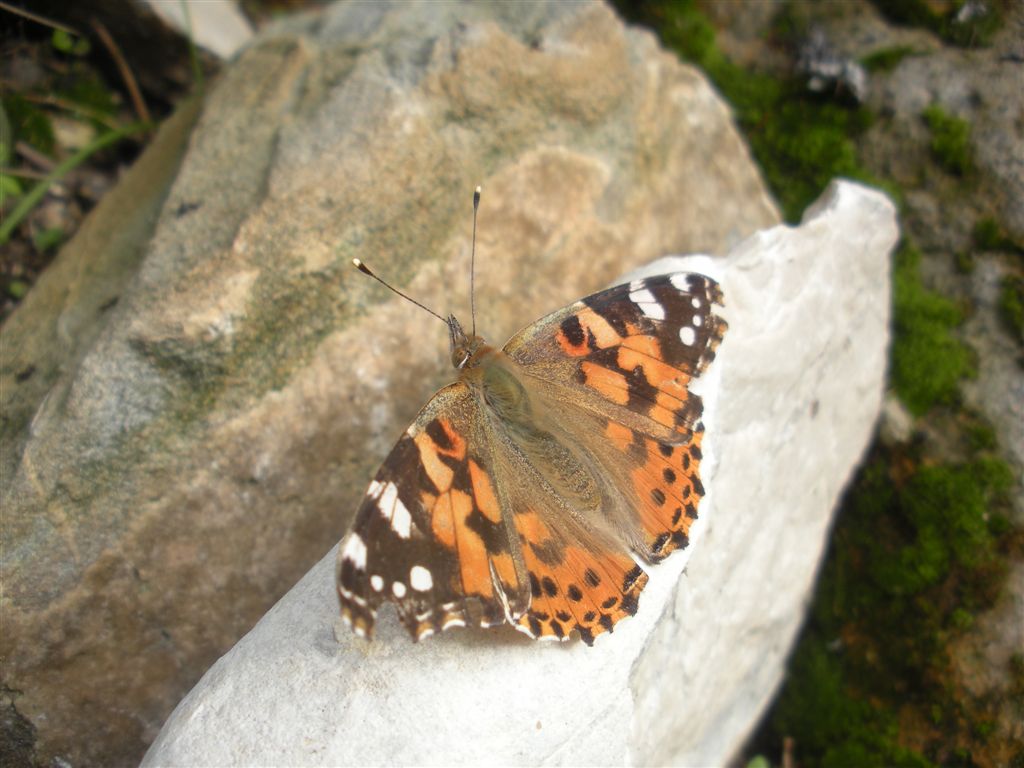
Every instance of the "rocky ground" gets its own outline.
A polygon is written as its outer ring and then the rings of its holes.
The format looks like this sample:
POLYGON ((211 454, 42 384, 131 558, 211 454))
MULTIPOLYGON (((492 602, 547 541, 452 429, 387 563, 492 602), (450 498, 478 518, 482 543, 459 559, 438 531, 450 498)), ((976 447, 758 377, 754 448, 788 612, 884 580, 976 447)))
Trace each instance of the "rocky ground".
POLYGON ((1020 532, 1024 517, 1021 470, 1024 460, 1024 352, 1022 345, 1022 279, 1024 260, 1024 7, 1011 3, 886 4, 850 3, 754 3, 738 14, 729 5, 703 5, 714 25, 721 53, 750 70, 785 80, 801 78, 834 102, 864 113, 864 122, 850 136, 855 163, 844 171, 881 183, 900 203, 905 242, 896 264, 896 329, 892 365, 894 392, 880 425, 879 440, 841 513, 811 619, 792 661, 794 671, 747 755, 806 764, 854 763, 1008 765, 1024 761, 1024 654, 1024 570, 1020 532), (880 526, 894 537, 888 548, 871 543, 880 526))

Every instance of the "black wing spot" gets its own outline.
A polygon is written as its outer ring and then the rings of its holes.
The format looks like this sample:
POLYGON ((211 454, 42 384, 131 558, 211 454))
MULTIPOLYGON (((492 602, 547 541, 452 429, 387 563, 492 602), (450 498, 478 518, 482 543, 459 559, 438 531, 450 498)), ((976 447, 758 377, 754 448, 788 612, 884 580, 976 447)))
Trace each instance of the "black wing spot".
POLYGON ((638 566, 634 566, 634 568, 626 574, 623 582, 622 593, 628 593, 634 584, 643 574, 642 569, 638 566))
POLYGON ((592 587, 597 587, 601 583, 601 579, 595 571, 589 568, 585 571, 584 578, 588 585, 592 587))
POLYGON ((545 594, 550 597, 555 597, 558 593, 557 585, 550 577, 544 576, 541 581, 541 586, 545 594))
POLYGON ((541 588, 538 580, 536 576, 533 572, 529 572, 529 577, 531 589, 531 593, 534 598, 538 598, 541 597, 541 588))
POLYGON ((631 616, 635 615, 638 609, 638 596, 634 594, 630 594, 625 596, 624 597, 622 603, 623 610, 631 616))
POLYGON ((670 468, 667 467, 663 469, 663 477, 666 483, 670 485, 674 484, 676 480, 676 475, 674 471, 670 468))
POLYGON ((584 331, 577 315, 573 314, 562 321, 560 328, 565 337, 573 347, 578 347, 582 345, 585 339, 584 331))
POLYGON ((650 495, 654 503, 658 506, 662 506, 666 500, 666 496, 664 492, 659 488, 655 488, 651 490, 650 495))
POLYGON ((667 458, 672 456, 673 451, 673 446, 663 443, 659 443, 659 450, 662 455, 667 458))
POLYGON ((568 588, 567 593, 568 597, 573 601, 578 602, 582 599, 583 595, 582 591, 574 584, 571 584, 568 588))
POLYGON ((480 509, 474 507, 473 511, 465 518, 467 528, 478 536, 489 554, 499 554, 510 551, 503 524, 492 521, 483 514, 480 509))
POLYGON ((652 403, 656 403, 659 390, 649 382, 641 366, 637 365, 625 375, 628 388, 629 408, 643 413, 652 403))
POLYGON ((435 419, 427 425, 425 431, 432 441, 443 451, 448 451, 452 449, 453 445, 451 438, 447 431, 439 420, 435 419))

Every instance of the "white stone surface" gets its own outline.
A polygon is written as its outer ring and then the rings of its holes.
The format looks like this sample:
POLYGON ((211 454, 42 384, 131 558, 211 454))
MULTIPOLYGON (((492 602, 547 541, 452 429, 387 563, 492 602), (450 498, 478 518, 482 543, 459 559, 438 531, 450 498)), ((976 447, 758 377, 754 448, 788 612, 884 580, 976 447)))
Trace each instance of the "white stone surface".
POLYGON ((870 438, 883 396, 889 328, 889 253, 897 238, 895 211, 882 194, 840 181, 808 212, 799 228, 777 227, 750 237, 725 258, 691 257, 662 260, 626 278, 683 268, 709 272, 723 283, 730 328, 701 390, 708 408, 701 533, 690 548, 653 568, 637 614, 595 643, 539 644, 511 630, 453 630, 414 645, 388 610, 381 613, 377 640, 369 645, 339 625, 333 581, 333 549, 234 648, 214 665, 171 715, 142 765, 579 764, 724 764, 741 744, 781 679, 786 654, 798 630, 837 499, 870 438))
POLYGON ((224 59, 230 58, 253 37, 253 29, 234 0, 212 0, 179 2, 174 0, 144 0, 151 10, 167 24, 185 36, 190 37, 199 46, 224 59))

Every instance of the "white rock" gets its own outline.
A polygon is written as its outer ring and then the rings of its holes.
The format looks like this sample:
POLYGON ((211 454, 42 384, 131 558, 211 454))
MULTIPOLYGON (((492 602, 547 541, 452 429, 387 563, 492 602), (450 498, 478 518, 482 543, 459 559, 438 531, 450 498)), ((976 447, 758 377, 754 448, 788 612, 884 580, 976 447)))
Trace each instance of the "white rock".
POLYGON ((381 614, 377 639, 369 645, 338 624, 331 551, 234 648, 214 665, 171 715, 142 765, 558 764, 724 764, 738 749, 781 680, 786 655, 800 624, 836 502, 869 439, 882 401, 889 327, 889 252, 898 237, 894 208, 882 194, 842 181, 831 186, 798 228, 780 227, 757 233, 723 259, 696 257, 663 259, 629 278, 682 268, 707 271, 723 282, 730 328, 701 390, 707 404, 702 524, 693 546, 653 568, 637 614, 589 648, 581 643, 538 644, 508 629, 484 631, 454 630, 414 645, 388 611, 381 614))
POLYGON ((163 0, 144 0, 145 4, 168 25, 194 41, 196 45, 210 51, 223 59, 230 58, 253 37, 252 27, 236 2, 221 0, 217 2, 192 2, 188 4, 163 0))

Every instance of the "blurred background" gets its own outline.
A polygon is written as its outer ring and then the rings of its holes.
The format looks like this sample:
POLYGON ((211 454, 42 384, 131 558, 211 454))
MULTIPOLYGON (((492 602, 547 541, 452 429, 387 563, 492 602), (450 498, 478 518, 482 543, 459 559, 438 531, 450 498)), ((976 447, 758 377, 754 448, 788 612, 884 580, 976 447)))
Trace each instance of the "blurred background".
MULTIPOLYGON (((800 2, 793 0, 618 2, 612 5, 624 21, 651 29, 666 49, 702 70, 727 102, 786 220, 794 223, 834 176, 878 186, 898 204, 903 238, 893 261, 893 328, 889 393, 873 445, 838 511, 829 553, 785 685, 737 764, 753 766, 945 765, 1024 766, 1024 317, 1024 12, 1021 3, 974 0, 800 2)), ((310 2, 131 2, 127 0, 6 0, 0 4, 3 49, 0 58, 0 321, 6 321, 88 215, 172 114, 187 110, 234 55, 265 25, 288 14, 317 12, 310 2)), ((23 717, 5 658, 0 691, 0 763, 13 766, 70 764, 47 749, 46 722, 23 717)), ((145 732, 91 747, 83 763, 135 763, 147 747, 145 732)), ((204 669, 176 669, 171 687, 184 693, 204 669)))

